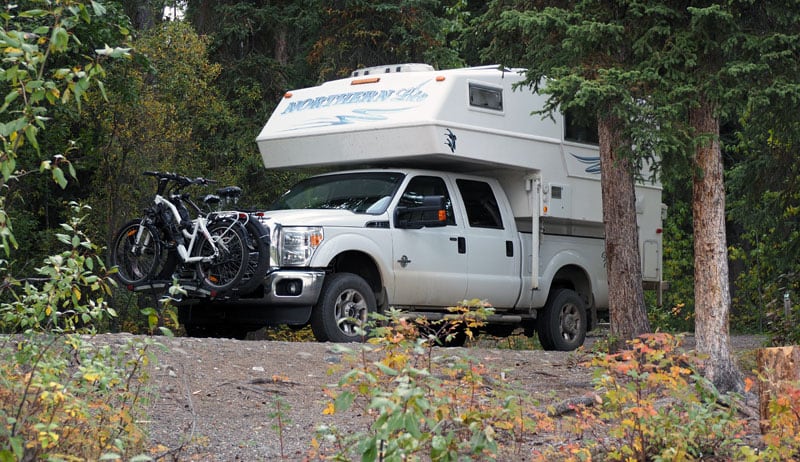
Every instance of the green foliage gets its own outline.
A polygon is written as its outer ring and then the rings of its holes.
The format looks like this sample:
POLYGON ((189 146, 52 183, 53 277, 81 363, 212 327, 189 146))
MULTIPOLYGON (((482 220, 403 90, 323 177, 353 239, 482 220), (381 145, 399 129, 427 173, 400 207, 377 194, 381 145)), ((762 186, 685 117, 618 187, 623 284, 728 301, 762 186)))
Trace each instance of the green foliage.
MULTIPOLYGON (((3 276, 0 329, 13 333, 0 339, 0 439, 9 443, 0 452, 1 460, 82 460, 119 459, 140 450, 145 437, 133 420, 146 377, 141 370, 148 362, 148 343, 132 342, 117 350, 109 346, 95 346, 77 332, 93 333, 115 314, 106 301, 113 283, 96 246, 88 236, 86 220, 88 208, 71 201, 65 208, 72 214, 55 235, 58 247, 67 249, 43 258, 34 278, 16 279, 10 272, 14 262, 2 261, 3 276)), ((101 97, 105 92, 101 78, 105 77, 104 59, 128 56, 128 50, 106 46, 88 53, 81 41, 94 20, 105 14, 107 9, 99 2, 62 1, 58 2, 26 2, 7 6, 0 14, 0 55, 0 90, 4 97, 0 112, 0 170, 3 193, 0 197, 0 240, 7 256, 16 245, 9 218, 9 202, 25 195, 12 190, 30 170, 45 173, 62 190, 67 184, 67 176, 78 177, 71 155, 73 142, 52 150, 44 134, 53 115, 66 113, 73 103, 78 111, 95 96, 91 89, 97 88, 101 97)))
POLYGON ((621 443, 609 451, 609 458, 616 460, 625 460, 630 457, 636 460, 664 459, 668 460, 700 458, 705 454, 722 455, 731 451, 743 429, 743 422, 738 420, 735 405, 717 392, 697 371, 693 365, 698 362, 678 351, 679 341, 666 334, 654 334, 630 343, 630 351, 598 359, 596 363, 603 371, 596 380, 596 386, 606 390, 599 418, 608 421, 614 421, 617 425, 609 433, 621 443), (673 403, 669 406, 659 406, 663 399, 673 403))
POLYGON ((611 354, 596 350, 585 365, 594 369, 595 394, 587 400, 576 400, 574 404, 532 402, 523 392, 495 375, 495 371, 469 357, 442 357, 432 354, 435 337, 420 334, 420 326, 392 311, 373 329, 366 345, 359 347, 338 346, 349 355, 349 366, 342 371, 337 384, 327 391, 331 399, 324 413, 332 415, 349 412, 366 417, 365 429, 346 434, 335 425, 320 425, 307 456, 312 460, 492 460, 579 461, 594 460, 654 461, 701 460, 710 455, 727 460, 785 460, 796 453, 798 445, 797 391, 788 392, 772 400, 771 430, 765 438, 765 447, 752 448, 743 441, 748 423, 739 417, 739 396, 719 393, 697 370, 702 360, 681 347, 681 338, 665 334, 649 334, 629 342, 626 350, 611 354), (538 442, 530 454, 521 449, 536 436, 538 442))
POLYGON ((80 155, 71 130, 86 104, 104 93, 103 79, 107 77, 105 66, 116 57, 128 57, 128 49, 114 46, 126 33, 124 27, 111 23, 113 10, 98 2, 70 1, 57 2, 25 1, 7 5, 0 16, 0 52, 2 59, 0 70, 0 139, 2 146, 0 161, 2 192, 0 199, 2 221, 0 241, 8 257, 12 248, 20 250, 9 263, 9 268, 27 274, 32 272, 31 264, 50 254, 51 237, 43 237, 41 231, 63 221, 66 214, 61 204, 70 200, 69 194, 63 191, 68 178, 74 180, 81 176, 75 161, 80 155), (18 219, 22 221, 19 232, 31 231, 23 241, 16 241, 10 224, 18 219))
POLYGON ((768 405, 769 417, 765 422, 767 430, 763 437, 767 447, 760 459, 767 461, 782 461, 795 459, 800 452, 800 386, 796 382, 781 388, 780 393, 773 395, 768 405))
MULTIPOLYGON (((730 186, 732 199, 729 206, 729 218, 738 231, 730 250, 733 266, 741 269, 737 275, 734 302, 738 307, 733 321, 752 330, 766 330, 775 334, 777 343, 789 342, 800 338, 800 330, 784 314, 784 295, 788 294, 790 303, 795 306, 800 293, 800 263, 794 258, 786 258, 800 252, 800 235, 798 229, 800 218, 800 161, 796 154, 796 147, 800 141, 800 116, 792 108, 800 99, 800 95, 783 92, 784 98, 772 98, 754 99, 745 115, 741 118, 733 149, 740 161, 729 170, 727 177, 730 186)), ((765 93, 774 92, 778 90, 766 88, 765 93)))
POLYGON ((59 241, 67 250, 46 258, 37 272, 43 277, 35 281, 16 281, 7 276, 5 289, 8 301, 0 304, 0 325, 6 331, 24 333, 2 336, 0 352, 0 438, 10 442, 10 449, 0 451, 3 460, 55 459, 73 457, 83 460, 97 460, 103 457, 118 458, 141 450, 145 436, 133 419, 141 402, 141 392, 148 379, 143 370, 150 359, 148 350, 152 342, 132 340, 118 347, 96 345, 77 333, 92 333, 115 314, 105 300, 113 283, 94 244, 87 238, 83 228, 88 207, 71 204, 75 216, 61 227, 66 232, 57 235, 59 241))
POLYGON ((527 433, 547 426, 550 422, 541 411, 536 411, 527 399, 510 394, 500 381, 493 380, 486 366, 472 359, 445 359, 433 356, 433 347, 439 343, 442 335, 446 337, 464 327, 470 331, 480 326, 486 313, 482 303, 475 301, 470 308, 462 305, 455 310, 458 314, 433 326, 428 322, 423 324, 401 317, 399 312, 392 310, 385 316, 375 316, 380 325, 370 328, 370 337, 366 345, 357 348, 339 347, 351 357, 354 367, 342 376, 330 393, 332 399, 324 413, 333 414, 356 408, 371 420, 368 430, 345 435, 335 426, 320 426, 313 444, 312 456, 335 460, 402 460, 425 458, 436 461, 463 460, 467 458, 486 460, 521 456, 519 444, 527 433), (498 442, 500 436, 514 443, 502 448, 498 442))
MULTIPOLYGON (((0 87, 4 101, 0 107, 0 140, 2 147, 0 154, 0 186, 19 176, 20 152, 32 150, 37 157, 42 155, 40 139, 52 106, 74 102, 79 110, 93 84, 102 89, 102 77, 106 74, 101 62, 108 56, 125 56, 128 50, 105 48, 96 51, 94 57, 81 57, 84 62, 58 67, 54 62, 60 56, 72 53, 82 45, 75 32, 80 26, 105 13, 105 7, 94 1, 89 5, 76 1, 66 1, 55 4, 47 3, 41 8, 24 9, 17 5, 9 5, 0 17, 0 57, 3 63, 0 69, 0 87)), ((44 156, 38 167, 39 172, 48 172, 53 181, 62 188, 66 187, 67 175, 75 177, 76 172, 66 153, 44 156)), ((2 231, 0 235, 0 243, 8 257, 11 247, 17 246, 6 209, 6 190, 0 199, 2 231)))
POLYGON ((223 174, 229 162, 214 162, 221 155, 203 146, 203 142, 227 117, 228 110, 219 100, 211 84, 220 74, 221 66, 208 62, 206 49, 208 40, 197 35, 186 22, 170 22, 151 29, 135 41, 137 60, 118 64, 112 68, 117 74, 109 83, 109 101, 95 101, 89 110, 96 142, 90 149, 97 164, 97 174, 91 178, 93 189, 89 199, 102 214, 96 217, 104 239, 108 239, 122 223, 139 214, 144 200, 151 200, 156 183, 140 175, 144 170, 181 171, 198 176, 208 176, 221 181, 228 181, 223 174), (218 171, 218 175, 208 175, 209 168, 218 171))
POLYGON ((357 68, 405 62, 422 62, 430 64, 437 68, 449 68, 459 66, 463 63, 454 50, 448 47, 447 32, 457 29, 457 23, 447 17, 447 11, 438 0, 395 0, 379 2, 345 1, 339 5, 324 7, 322 15, 322 30, 309 55, 309 61, 318 68, 319 80, 323 81, 338 77, 344 77, 357 68))
POLYGON ((99 460, 104 457, 116 460, 138 453, 145 447, 145 435, 135 420, 142 398, 142 391, 148 380, 144 370, 151 356, 149 352, 152 342, 133 339, 119 345, 102 345, 89 341, 83 336, 74 334, 64 335, 42 334, 30 331, 20 336, 4 336, 0 342, 0 438, 10 444, 4 449, 0 449, 0 460, 99 460))
MULTIPOLYGON (((680 339, 666 334, 649 334, 629 342, 626 350, 613 354, 598 355, 591 363, 596 369, 594 382, 599 406, 579 408, 576 416, 570 418, 573 431, 588 442, 581 448, 602 454, 604 459, 629 461, 700 460, 707 454, 738 460, 748 449, 740 439, 745 431, 745 422, 738 418, 736 397, 719 393, 708 380, 698 373, 698 359, 680 350, 680 339)), ((573 451, 576 447, 567 447, 559 451, 573 451)))
POLYGON ((287 414, 290 408, 284 399, 277 395, 272 400, 272 404, 274 407, 273 411, 268 413, 268 417, 273 420, 272 428, 277 433, 280 447, 281 458, 285 459, 286 457, 284 447, 284 436, 288 425, 291 425, 292 421, 288 418, 287 414))
POLYGON ((670 283, 669 289, 665 292, 663 305, 659 307, 653 302, 649 304, 648 315, 652 326, 656 331, 685 332, 694 330, 694 254, 692 228, 692 213, 690 203, 684 200, 687 184, 679 184, 677 179, 666 179, 665 190, 665 200, 669 201, 667 217, 663 224, 663 279, 670 283))
POLYGON ((6 277, 9 302, 0 304, 0 326, 5 331, 45 330, 71 332, 84 325, 94 325, 115 314, 104 298, 111 294, 112 279, 99 253, 98 247, 89 240, 83 227, 88 207, 72 203, 71 207, 75 216, 67 223, 61 225, 65 233, 57 234, 58 239, 68 249, 60 253, 46 258, 37 272, 41 277, 35 280, 16 281, 10 276, 6 277))
POLYGON ((401 317, 399 312, 392 310, 385 316, 375 317, 385 325, 371 327, 368 343, 360 348, 341 347, 357 365, 340 378, 337 386, 338 392, 332 392, 332 400, 324 413, 344 412, 355 406, 374 419, 368 431, 351 435, 341 434, 335 426, 321 427, 318 431, 316 450, 321 458, 329 450, 334 460, 346 460, 355 457, 365 460, 404 460, 428 455, 432 460, 456 460, 460 457, 490 457, 497 452, 494 421, 497 417, 489 414, 480 397, 484 369, 481 364, 470 361, 434 371, 437 365, 432 356, 432 347, 437 344, 439 335, 451 329, 432 328, 430 324, 422 327, 428 335, 420 333, 420 324, 401 317), (441 380, 437 376, 459 377, 455 380, 441 380), (319 442, 332 445, 331 449, 322 446, 319 442))

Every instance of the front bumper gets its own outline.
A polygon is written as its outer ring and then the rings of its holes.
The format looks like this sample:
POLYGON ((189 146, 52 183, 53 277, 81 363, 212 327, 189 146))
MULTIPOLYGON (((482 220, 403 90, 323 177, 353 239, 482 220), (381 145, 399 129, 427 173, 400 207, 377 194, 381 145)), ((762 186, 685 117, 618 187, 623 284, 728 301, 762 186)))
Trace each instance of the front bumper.
POLYGON ((265 288, 262 303, 267 305, 296 306, 312 306, 316 304, 322 289, 325 275, 325 271, 307 270, 294 271, 290 270, 277 270, 266 274, 265 279, 265 288))

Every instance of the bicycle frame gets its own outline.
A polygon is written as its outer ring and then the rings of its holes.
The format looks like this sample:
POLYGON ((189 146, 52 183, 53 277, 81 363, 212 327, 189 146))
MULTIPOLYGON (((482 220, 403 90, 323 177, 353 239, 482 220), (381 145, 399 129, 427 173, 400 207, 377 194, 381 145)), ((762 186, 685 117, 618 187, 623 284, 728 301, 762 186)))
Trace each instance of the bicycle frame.
MULTIPOLYGON (((192 220, 193 225, 191 232, 181 227, 180 231, 184 237, 188 240, 188 245, 180 244, 177 245, 177 250, 182 262, 186 263, 209 262, 220 255, 220 245, 225 251, 224 243, 213 239, 208 230, 207 225, 210 221, 209 217, 215 218, 221 215, 216 213, 203 216, 201 212, 196 218, 192 220), (210 244, 213 250, 213 254, 204 256, 200 255, 196 256, 191 255, 198 240, 198 235, 202 235, 210 244)), ((165 199, 162 195, 157 193, 154 199, 155 204, 167 207, 176 222, 180 223, 182 218, 177 207, 172 201, 165 199)), ((231 222, 229 228, 235 226, 236 222, 231 222)))

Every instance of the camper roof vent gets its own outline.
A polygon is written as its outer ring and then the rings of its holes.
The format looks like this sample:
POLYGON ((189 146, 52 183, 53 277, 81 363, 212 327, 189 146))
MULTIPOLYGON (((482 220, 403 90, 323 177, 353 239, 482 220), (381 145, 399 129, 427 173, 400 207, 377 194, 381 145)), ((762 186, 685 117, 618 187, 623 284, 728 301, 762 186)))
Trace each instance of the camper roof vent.
POLYGON ((410 63, 408 64, 400 64, 380 66, 359 69, 352 72, 351 77, 365 76, 375 74, 383 74, 387 73, 406 72, 433 71, 434 69, 431 65, 415 63, 410 63))

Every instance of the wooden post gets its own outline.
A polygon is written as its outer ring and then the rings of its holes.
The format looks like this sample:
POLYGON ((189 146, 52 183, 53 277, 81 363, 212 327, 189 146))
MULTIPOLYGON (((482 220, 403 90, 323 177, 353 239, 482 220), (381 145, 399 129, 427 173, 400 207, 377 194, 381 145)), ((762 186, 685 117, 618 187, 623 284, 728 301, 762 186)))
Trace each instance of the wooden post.
POLYGON ((796 346, 763 348, 757 351, 757 365, 759 373, 764 379, 760 386, 759 397, 760 427, 762 434, 769 430, 769 402, 777 396, 785 392, 786 388, 796 384, 800 379, 800 347, 796 346))

